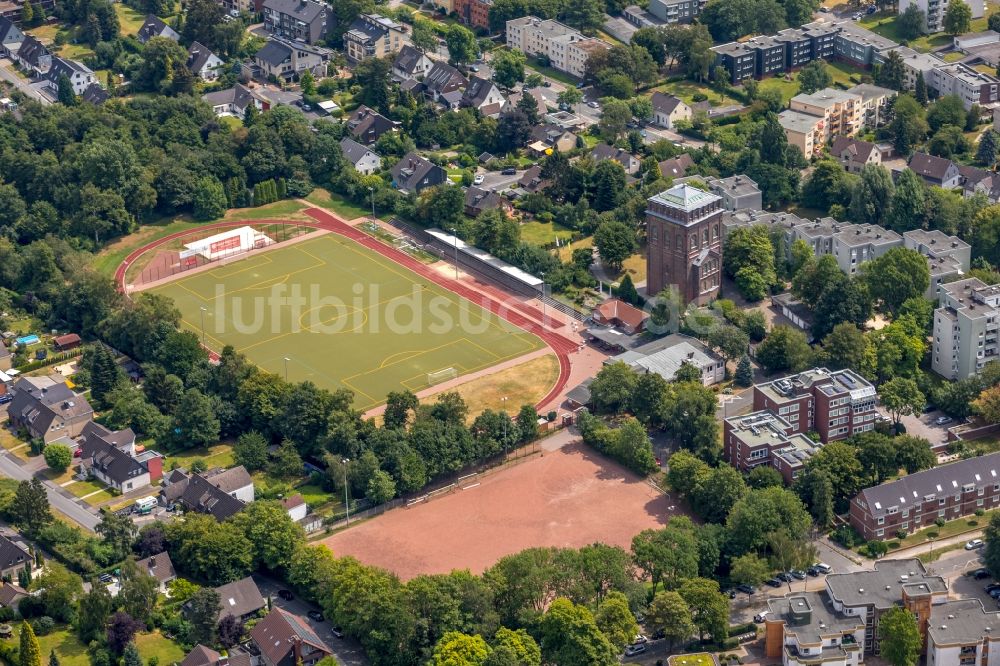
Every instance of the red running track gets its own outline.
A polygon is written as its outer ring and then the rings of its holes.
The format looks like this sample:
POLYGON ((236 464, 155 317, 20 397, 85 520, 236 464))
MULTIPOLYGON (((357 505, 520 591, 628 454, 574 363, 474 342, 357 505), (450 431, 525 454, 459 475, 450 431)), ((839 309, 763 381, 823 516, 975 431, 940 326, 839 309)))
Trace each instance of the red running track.
MULTIPOLYGON (((322 209, 310 208, 304 212, 316 222, 303 221, 303 226, 312 226, 332 232, 354 241, 446 289, 484 308, 518 327, 539 337, 554 351, 558 358, 560 369, 557 382, 546 396, 535 407, 540 410, 561 394, 567 384, 570 374, 569 353, 577 349, 578 343, 551 331, 513 309, 525 307, 519 302, 511 299, 498 289, 483 284, 482 289, 489 297, 458 280, 446 278, 400 250, 386 245, 349 225, 343 220, 322 209)), ((115 283, 122 292, 127 294, 125 280, 128 268, 142 255, 148 251, 177 238, 189 235, 193 230, 189 229, 160 238, 130 253, 115 271, 115 283)), ((199 229, 211 229, 244 226, 248 224, 282 223, 282 220, 255 220, 250 222, 244 221, 223 222, 207 225, 199 229)))

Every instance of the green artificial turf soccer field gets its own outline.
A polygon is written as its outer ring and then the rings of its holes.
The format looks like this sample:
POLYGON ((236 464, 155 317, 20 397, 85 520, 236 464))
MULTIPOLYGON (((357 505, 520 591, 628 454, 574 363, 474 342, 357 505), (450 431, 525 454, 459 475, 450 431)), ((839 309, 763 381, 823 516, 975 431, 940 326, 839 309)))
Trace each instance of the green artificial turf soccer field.
POLYGON ((206 345, 217 351, 229 344, 265 370, 284 376, 286 369, 290 382, 309 380, 326 389, 348 388, 355 393, 355 406, 364 409, 383 403, 387 392, 406 388, 417 392, 431 385, 427 374, 453 368, 460 375, 480 370, 543 347, 543 341, 380 255, 338 235, 328 234, 169 282, 152 290, 172 298, 181 312, 184 327, 202 336, 202 318, 206 345))

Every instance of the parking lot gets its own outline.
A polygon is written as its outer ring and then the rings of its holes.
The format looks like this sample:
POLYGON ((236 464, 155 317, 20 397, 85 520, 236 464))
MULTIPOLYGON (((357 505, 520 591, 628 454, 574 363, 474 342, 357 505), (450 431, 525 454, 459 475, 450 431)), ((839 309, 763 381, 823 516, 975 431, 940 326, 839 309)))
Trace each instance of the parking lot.
POLYGON ((936 419, 947 416, 939 410, 934 410, 927 413, 901 417, 901 422, 906 429, 906 434, 927 439, 933 447, 947 442, 947 429, 957 424, 957 420, 940 425, 935 423, 936 419))

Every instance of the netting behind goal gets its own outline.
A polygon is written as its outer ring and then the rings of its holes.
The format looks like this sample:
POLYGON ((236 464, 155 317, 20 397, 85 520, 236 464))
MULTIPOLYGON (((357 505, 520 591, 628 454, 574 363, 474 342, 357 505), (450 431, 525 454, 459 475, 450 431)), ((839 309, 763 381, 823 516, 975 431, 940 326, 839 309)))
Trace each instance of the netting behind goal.
POLYGON ((457 377, 459 373, 455 367, 450 367, 444 369, 428 373, 427 374, 427 378, 428 384, 432 386, 457 377))

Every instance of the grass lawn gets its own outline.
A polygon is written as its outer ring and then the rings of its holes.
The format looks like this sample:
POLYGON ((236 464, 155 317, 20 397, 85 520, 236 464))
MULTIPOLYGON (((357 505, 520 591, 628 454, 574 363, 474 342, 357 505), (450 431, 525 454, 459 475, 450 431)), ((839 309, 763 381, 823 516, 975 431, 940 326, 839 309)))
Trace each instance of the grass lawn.
POLYGON ((303 217, 296 214, 306 207, 297 200, 288 199, 259 207, 238 209, 232 209, 224 216, 223 220, 251 220, 271 218, 290 219, 303 217))
MULTIPOLYGON (((705 95, 712 106, 720 106, 723 102, 723 98, 718 92, 706 85, 689 80, 683 78, 683 80, 667 82, 657 86, 652 89, 654 91, 662 91, 673 95, 681 99, 689 105, 695 103, 693 98, 697 94, 705 95)), ((729 98, 724 98, 730 102, 735 101, 729 98)))
MULTIPOLYGON (((62 666, 89 666, 90 658, 86 651, 86 647, 70 629, 60 629, 43 636, 37 636, 44 663, 48 663, 48 655, 54 650, 62 666)), ((15 626, 13 639, 3 642, 7 644, 17 646, 19 642, 20 631, 18 626, 15 626)))
POLYGON ((322 489, 319 485, 311 484, 305 484, 294 488, 292 494, 300 494, 308 505, 311 511, 321 507, 326 508, 332 505, 338 507, 342 507, 342 502, 337 494, 333 494, 322 489))
POLYGON ((91 480, 84 481, 77 481, 70 485, 66 486, 65 489, 75 496, 79 498, 93 493, 99 491, 99 495, 95 495, 91 498, 88 498, 88 502, 102 501, 98 498, 103 494, 107 496, 103 499, 110 499, 111 493, 107 491, 106 486, 97 481, 91 480))
POLYGON ((352 220, 357 218, 371 215, 371 210, 349 201, 342 196, 336 193, 332 193, 322 188, 315 188, 306 198, 307 201, 316 206, 327 209, 348 220, 352 220))
MULTIPOLYGON (((899 34, 896 15, 890 12, 879 12, 870 16, 864 17, 858 24, 879 34, 901 43, 906 41, 899 34)), ((908 42, 908 46, 918 51, 929 52, 951 43, 953 39, 943 32, 930 35, 923 35, 913 40, 908 42)), ((1000 10, 1000 5, 987 4, 983 18, 971 20, 969 32, 981 32, 987 29, 989 16, 1000 10)), ((946 54, 945 59, 949 60, 946 54)))
POLYGON ((145 15, 122 3, 115 3, 113 5, 118 16, 122 35, 129 35, 136 34, 143 24, 145 19, 145 15))
POLYGON ((551 67, 541 65, 535 58, 527 58, 526 66, 538 73, 571 86, 576 86, 579 80, 568 74, 551 67))
POLYGON ((985 527, 989 522, 991 517, 997 510, 986 512, 984 516, 978 517, 973 515, 949 521, 942 527, 932 525, 908 536, 904 539, 898 540, 901 548, 922 544, 929 542, 928 532, 937 532, 938 536, 934 540, 949 538, 971 530, 985 527), (969 525, 974 521, 977 525, 969 525))
MULTIPOLYGON (((523 404, 536 405, 553 386, 558 378, 559 366, 557 358, 551 353, 490 375, 478 378, 458 386, 455 390, 462 396, 469 408, 468 419, 471 423, 484 409, 504 410, 513 417, 523 404), (506 403, 500 398, 509 397, 506 403)), ((434 398, 428 400, 433 403, 434 398)))
POLYGON ((918 554, 918 558, 925 564, 936 561, 946 553, 965 548, 963 542, 937 548, 931 551, 918 554))
POLYGON ((827 63, 826 67, 832 78, 834 85, 842 85, 848 88, 852 87, 857 84, 849 78, 853 75, 862 75, 871 73, 863 69, 844 62, 835 61, 827 63))
MULTIPOLYGON (((955 51, 942 54, 943 60, 950 63, 959 61, 966 57, 966 54, 956 51, 955 51)), ((995 73, 995 69, 990 71, 988 68, 987 73, 991 74, 995 73)))
POLYGON ((28 452, 30 447, 21 445, 28 444, 18 438, 5 426, 0 429, 0 447, 10 451, 17 449, 13 454, 25 461, 29 459, 28 452))
POLYGON ((535 221, 531 221, 520 225, 521 236, 521 240, 525 242, 537 245, 542 245, 554 242, 557 237, 561 242, 570 239, 573 231, 553 222, 545 223, 535 221))
POLYGON ((697 653, 685 655, 675 655, 668 658, 668 666, 712 666, 716 663, 713 657, 707 653, 697 653))
POLYGON ((50 44, 54 41, 56 36, 64 27, 58 22, 54 22, 52 23, 47 23, 41 26, 28 30, 27 32, 43 43, 50 44))
POLYGON ((327 389, 347 388, 355 394, 355 406, 361 410, 383 403, 386 393, 406 388, 415 392, 430 386, 429 373, 453 368, 459 375, 474 372, 523 355, 544 346, 539 339, 401 267, 396 262, 347 239, 331 234, 248 257, 242 261, 176 279, 151 291, 171 297, 182 314, 182 327, 200 333, 200 316, 204 313, 206 342, 217 350, 229 343, 263 369, 284 376, 295 382, 309 380, 327 389), (305 302, 292 304, 272 289, 298 290, 305 302))
POLYGON ((73 478, 74 472, 72 465, 67 470, 60 474, 47 467, 40 472, 40 476, 44 479, 52 481, 58 485, 69 481, 73 478))
POLYGON ((161 664, 172 664, 182 662, 187 653, 177 644, 157 631, 152 633, 140 634, 135 637, 135 643, 144 661, 148 661, 149 657, 156 656, 161 664))
POLYGON ((94 51, 87 44, 81 43, 76 44, 66 43, 59 51, 59 56, 65 58, 73 60, 81 61, 86 58, 94 55, 94 51))
POLYGON ((231 445, 219 443, 210 447, 199 447, 165 455, 164 470, 170 469, 174 463, 188 470, 194 461, 200 459, 205 463, 208 469, 215 467, 231 467, 234 463, 231 445))
POLYGON ((567 246, 563 246, 559 248, 559 257, 562 262, 566 262, 571 260, 573 251, 582 248, 588 248, 593 246, 593 237, 588 236, 567 246))
POLYGON ((782 76, 777 76, 760 81, 759 86, 760 91, 775 89, 779 91, 782 97, 783 104, 787 106, 789 102, 799 91, 799 84, 796 76, 791 82, 787 80, 782 76))
POLYGON ((243 127, 242 121, 234 116, 228 115, 230 116, 223 116, 219 119, 222 124, 230 128, 230 130, 234 130, 243 127))

